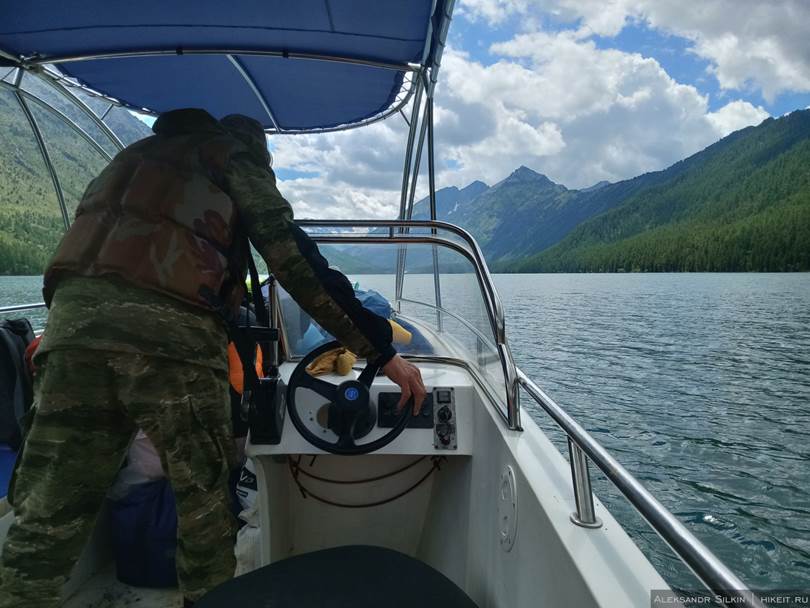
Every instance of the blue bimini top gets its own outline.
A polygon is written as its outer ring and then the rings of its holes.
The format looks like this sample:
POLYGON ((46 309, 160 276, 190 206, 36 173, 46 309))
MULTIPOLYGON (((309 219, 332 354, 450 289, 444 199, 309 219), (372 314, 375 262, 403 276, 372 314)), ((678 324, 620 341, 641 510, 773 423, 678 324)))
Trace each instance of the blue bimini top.
POLYGON ((419 70, 438 67, 454 0, 198 0, 194 2, 168 2, 161 0, 118 2, 92 0, 0 2, 0 65, 30 67, 50 65, 69 78, 132 109, 155 114, 182 107, 202 107, 218 118, 231 113, 243 113, 260 121, 268 131, 301 132, 347 128, 394 112, 406 102, 419 70))

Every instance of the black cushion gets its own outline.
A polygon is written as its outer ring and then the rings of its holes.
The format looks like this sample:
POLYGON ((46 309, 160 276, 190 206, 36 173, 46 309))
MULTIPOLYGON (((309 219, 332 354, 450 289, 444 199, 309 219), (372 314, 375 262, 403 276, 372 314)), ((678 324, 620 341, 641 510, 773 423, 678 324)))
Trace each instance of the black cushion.
POLYGON ((195 608, 369 608, 477 608, 468 596, 444 575, 420 561, 393 550, 370 546, 344 546, 305 554, 278 561, 220 585, 195 604, 195 608))

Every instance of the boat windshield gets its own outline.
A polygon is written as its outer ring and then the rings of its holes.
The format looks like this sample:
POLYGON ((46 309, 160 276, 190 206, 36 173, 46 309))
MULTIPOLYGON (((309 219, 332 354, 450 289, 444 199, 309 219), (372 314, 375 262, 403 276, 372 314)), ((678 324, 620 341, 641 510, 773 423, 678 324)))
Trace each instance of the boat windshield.
MULTIPOLYGON (((393 320, 410 334, 408 341, 395 343, 397 351, 406 356, 455 359, 466 364, 500 406, 505 403, 505 379, 498 351, 493 324, 480 270, 463 247, 449 239, 442 243, 408 242, 404 243, 360 242, 366 237, 357 235, 357 242, 323 242, 319 244, 321 252, 331 265, 346 274, 354 286, 356 294, 366 307, 393 320)), ((298 359, 316 347, 333 338, 299 307, 282 288, 277 289, 283 335, 289 359, 298 359)), ((426 230, 412 230, 406 238, 416 240, 425 235, 426 230)), ((315 239, 334 238, 341 241, 350 241, 352 236, 328 237, 320 233, 315 239)), ((370 237, 385 240, 388 230, 377 229, 384 231, 370 237)))

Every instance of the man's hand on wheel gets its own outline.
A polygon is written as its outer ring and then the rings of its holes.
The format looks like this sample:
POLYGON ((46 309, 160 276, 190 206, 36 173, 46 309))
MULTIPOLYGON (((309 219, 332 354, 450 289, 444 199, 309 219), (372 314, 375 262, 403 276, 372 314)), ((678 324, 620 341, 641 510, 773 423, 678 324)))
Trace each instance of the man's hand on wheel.
POLYGON ((426 390, 422 380, 421 372, 416 366, 408 362, 399 355, 396 355, 383 366, 383 371, 387 377, 401 388, 401 397, 397 406, 398 412, 408 400, 413 396, 414 400, 413 413, 415 415, 419 413, 426 395, 426 390))

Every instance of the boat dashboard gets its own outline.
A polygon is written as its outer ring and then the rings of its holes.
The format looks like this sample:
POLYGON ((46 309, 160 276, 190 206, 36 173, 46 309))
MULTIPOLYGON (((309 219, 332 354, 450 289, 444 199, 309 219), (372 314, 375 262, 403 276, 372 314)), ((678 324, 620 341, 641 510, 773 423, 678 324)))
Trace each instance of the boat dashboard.
MULTIPOLYGON (((404 429, 389 443, 372 451, 376 454, 422 455, 471 455, 473 450, 473 437, 475 386, 470 374, 461 366, 449 365, 445 362, 419 362, 419 366, 427 392, 427 397, 419 414, 409 413, 404 429)), ((369 391, 370 419, 354 442, 361 447, 383 438, 399 423, 400 417, 397 407, 400 395, 399 387, 383 375, 375 376, 369 391)), ((287 397, 290 380, 296 367, 295 363, 286 362, 280 366, 278 394, 286 416, 281 422, 280 440, 275 444, 248 443, 247 453, 252 456, 303 454, 321 454, 327 451, 315 446, 289 419, 287 397)), ((329 425, 329 400, 315 391, 303 387, 296 390, 295 405, 300 420, 309 432, 331 444, 337 442, 338 436, 329 425)), ((345 377, 333 373, 321 375, 319 379, 337 387, 346 385, 360 376, 360 369, 354 369, 345 377)))

